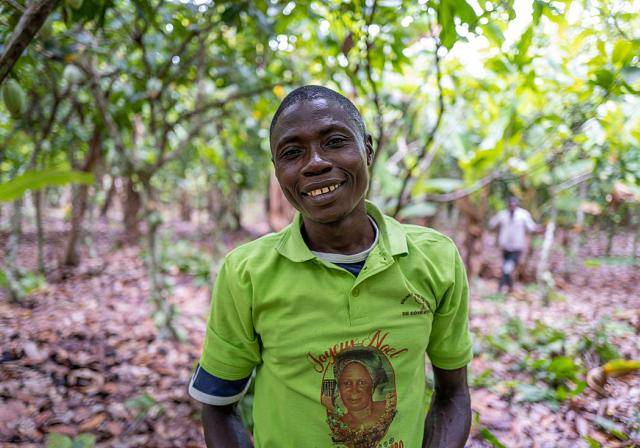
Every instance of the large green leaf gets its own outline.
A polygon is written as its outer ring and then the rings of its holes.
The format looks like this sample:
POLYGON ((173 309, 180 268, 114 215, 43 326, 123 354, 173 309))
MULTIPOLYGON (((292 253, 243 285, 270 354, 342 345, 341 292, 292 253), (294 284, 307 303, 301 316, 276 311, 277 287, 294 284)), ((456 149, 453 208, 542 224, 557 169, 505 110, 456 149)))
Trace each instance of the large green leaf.
POLYGON ((19 198, 28 190, 37 190, 51 186, 61 186, 70 183, 90 184, 94 182, 94 178, 92 174, 84 172, 65 170, 44 170, 42 171, 29 171, 17 177, 6 183, 0 185, 0 202, 9 202, 19 198))

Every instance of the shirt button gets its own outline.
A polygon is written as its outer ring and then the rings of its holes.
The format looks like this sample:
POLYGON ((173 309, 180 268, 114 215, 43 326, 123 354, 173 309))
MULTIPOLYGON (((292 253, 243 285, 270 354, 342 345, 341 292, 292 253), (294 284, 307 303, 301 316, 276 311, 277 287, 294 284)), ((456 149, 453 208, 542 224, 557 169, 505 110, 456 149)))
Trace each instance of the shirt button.
POLYGON ((359 296, 359 287, 358 289, 357 287, 353 289, 352 294, 355 297, 359 296))

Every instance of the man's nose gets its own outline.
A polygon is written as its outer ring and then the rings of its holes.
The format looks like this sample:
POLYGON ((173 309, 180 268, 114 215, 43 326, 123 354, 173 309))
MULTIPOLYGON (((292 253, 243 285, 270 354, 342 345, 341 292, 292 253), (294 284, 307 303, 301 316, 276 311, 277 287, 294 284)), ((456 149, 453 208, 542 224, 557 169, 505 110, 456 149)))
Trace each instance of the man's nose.
POLYGON ((331 170, 332 166, 332 163, 324 158, 320 152, 314 148, 310 151, 308 160, 306 164, 302 170, 302 174, 306 176, 312 176, 325 173, 331 170))

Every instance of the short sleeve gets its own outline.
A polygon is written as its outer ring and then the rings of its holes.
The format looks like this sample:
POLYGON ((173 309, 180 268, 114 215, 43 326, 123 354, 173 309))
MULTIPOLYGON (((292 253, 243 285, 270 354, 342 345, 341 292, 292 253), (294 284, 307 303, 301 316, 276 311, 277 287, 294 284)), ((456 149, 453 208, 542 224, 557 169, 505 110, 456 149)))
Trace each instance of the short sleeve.
POLYGON ((529 212, 525 210, 524 212, 525 224, 527 228, 528 231, 531 232, 535 231, 537 227, 537 225, 531 216, 529 212))
POLYGON ((250 281, 232 269, 227 258, 221 267, 217 276, 212 297, 211 309, 207 324, 203 353, 200 362, 201 367, 211 374, 226 380, 238 380, 248 377, 255 366, 261 362, 259 339, 253 327, 252 310, 252 291, 250 281))
POLYGON ((460 368, 468 364, 473 357, 471 338, 469 331, 468 315, 469 299, 468 281, 463 263, 457 250, 455 250, 453 273, 453 283, 445 292, 436 309, 433 320, 429 343, 427 349, 427 353, 433 365, 443 369, 452 370, 460 368))
POLYGON ((488 225, 490 230, 492 230, 496 228, 500 222, 501 218, 501 213, 498 213, 491 218, 488 225))

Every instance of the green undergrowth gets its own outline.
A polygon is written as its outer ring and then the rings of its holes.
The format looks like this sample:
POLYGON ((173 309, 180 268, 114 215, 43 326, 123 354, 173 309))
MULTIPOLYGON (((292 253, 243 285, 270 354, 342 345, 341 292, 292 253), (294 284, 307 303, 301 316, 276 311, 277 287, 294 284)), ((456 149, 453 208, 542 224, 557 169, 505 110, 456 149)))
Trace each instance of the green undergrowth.
POLYGON ((159 246, 159 265, 163 272, 168 273, 173 273, 176 271, 191 276, 197 285, 209 285, 211 280, 210 273, 213 260, 206 251, 189 241, 182 239, 174 241, 169 238, 161 238, 159 246))
POLYGON ((640 265, 640 258, 635 257, 623 256, 611 256, 609 257, 601 257, 587 258, 583 261, 583 265, 588 268, 598 268, 602 266, 629 266, 640 265))
POLYGON ((583 330, 581 334, 575 335, 569 334, 564 328, 548 325, 538 320, 527 326, 519 317, 509 317, 504 324, 489 334, 477 334, 476 351, 494 362, 508 365, 508 378, 497 378, 491 369, 486 369, 477 375, 471 375, 470 384, 473 388, 494 388, 498 385, 506 386, 514 400, 524 402, 546 402, 551 408, 557 408, 560 403, 583 392, 586 386, 586 359, 594 360, 600 364, 621 357, 620 352, 610 339, 614 336, 632 334, 633 330, 629 325, 609 318, 604 318, 583 330))
POLYGON ((46 448, 93 448, 96 442, 96 438, 93 434, 84 433, 80 434, 74 438, 72 438, 66 435, 58 433, 53 433, 48 436, 46 444, 46 448))

